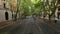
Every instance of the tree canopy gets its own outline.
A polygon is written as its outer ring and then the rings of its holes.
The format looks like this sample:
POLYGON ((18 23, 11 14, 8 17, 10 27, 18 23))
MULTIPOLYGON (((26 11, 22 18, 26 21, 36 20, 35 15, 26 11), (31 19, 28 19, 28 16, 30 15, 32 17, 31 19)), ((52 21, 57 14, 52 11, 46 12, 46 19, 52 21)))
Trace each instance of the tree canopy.
POLYGON ((17 9, 17 13, 21 12, 23 14, 28 15, 37 14, 35 15, 40 14, 43 12, 43 15, 46 15, 44 16, 48 15, 52 16, 55 12, 57 7, 57 4, 58 0, 18 0, 14 1, 16 0, 13 0, 9 1, 10 3, 13 7, 13 9, 18 8, 17 9), (14 7, 15 7, 16 8, 14 8, 14 7))
POLYGON ((30 15, 31 13, 39 13, 39 12, 44 11, 46 13, 49 14, 50 10, 52 13, 55 12, 56 6, 57 5, 56 2, 57 0, 50 0, 50 1, 49 0, 46 0, 46 1, 43 0, 43 1, 42 0, 18 0, 18 6, 19 6, 19 10, 22 9, 25 13, 29 13, 30 15), (53 12, 52 11, 53 11, 53 12))

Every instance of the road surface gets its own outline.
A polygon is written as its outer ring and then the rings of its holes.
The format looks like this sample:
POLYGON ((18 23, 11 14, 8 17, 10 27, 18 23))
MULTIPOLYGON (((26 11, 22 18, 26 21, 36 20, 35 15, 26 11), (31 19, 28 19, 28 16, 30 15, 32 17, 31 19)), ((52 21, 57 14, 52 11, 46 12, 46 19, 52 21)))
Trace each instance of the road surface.
POLYGON ((60 34, 60 32, 56 32, 56 31, 46 24, 45 25, 44 21, 36 19, 36 20, 32 18, 27 18, 29 19, 23 19, 22 21, 18 21, 13 24, 6 27, 0 30, 0 33, 3 34, 60 34))

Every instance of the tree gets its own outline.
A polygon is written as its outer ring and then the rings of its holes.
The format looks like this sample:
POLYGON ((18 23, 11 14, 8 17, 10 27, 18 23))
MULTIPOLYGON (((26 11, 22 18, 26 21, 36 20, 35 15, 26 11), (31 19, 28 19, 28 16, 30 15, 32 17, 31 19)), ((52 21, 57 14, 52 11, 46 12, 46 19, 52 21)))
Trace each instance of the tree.
POLYGON ((16 13, 17 9, 17 0, 6 0, 9 4, 10 8, 9 9, 11 10, 12 14, 12 20, 14 16, 13 13, 13 12, 16 13))
POLYGON ((59 0, 50 0, 52 1, 46 0, 46 4, 48 7, 46 8, 48 8, 47 12, 48 10, 49 19, 50 21, 51 16, 55 15, 56 10, 57 6, 57 1, 59 0), (50 14, 50 12, 51 12, 51 13, 50 14))
POLYGON ((49 15, 49 21, 51 17, 51 16, 55 14, 57 6, 57 4, 58 0, 44 0, 39 3, 35 5, 37 6, 35 7, 39 7, 41 11, 42 10, 44 12, 44 16, 49 15), (40 4, 40 5, 39 6, 39 4, 40 4), (51 12, 51 13, 50 14, 50 12, 51 12))
POLYGON ((57 9, 56 5, 57 7, 57 1, 59 0, 45 0, 47 1, 43 0, 44 1, 40 0, 18 0, 19 4, 18 2, 18 5, 20 12, 24 12, 21 14, 25 13, 23 14, 27 15, 31 14, 29 15, 34 14, 39 14, 43 12, 44 16, 49 15, 49 20, 54 13, 55 15, 56 7, 57 9), (30 10, 29 8, 30 6, 30 10), (50 14, 50 12, 51 12, 51 13, 50 14))

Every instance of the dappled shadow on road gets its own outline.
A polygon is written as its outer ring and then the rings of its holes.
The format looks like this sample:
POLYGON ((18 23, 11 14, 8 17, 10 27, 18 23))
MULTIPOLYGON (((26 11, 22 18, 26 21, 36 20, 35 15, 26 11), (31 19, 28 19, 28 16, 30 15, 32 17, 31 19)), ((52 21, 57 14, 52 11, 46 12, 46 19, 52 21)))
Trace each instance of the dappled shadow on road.
POLYGON ((10 34, 43 34, 41 33, 46 34, 60 34, 59 32, 57 32, 49 26, 48 25, 44 23, 44 20, 43 22, 40 18, 40 20, 36 18, 29 18, 27 19, 23 19, 19 21, 17 21, 13 24, 4 28, 0 30, 1 33, 4 32, 2 33, 7 32, 10 34))
POLYGON ((59 33, 47 24, 43 21, 42 20, 38 20, 39 23, 38 24, 41 28, 45 34, 60 34, 60 31, 59 33))

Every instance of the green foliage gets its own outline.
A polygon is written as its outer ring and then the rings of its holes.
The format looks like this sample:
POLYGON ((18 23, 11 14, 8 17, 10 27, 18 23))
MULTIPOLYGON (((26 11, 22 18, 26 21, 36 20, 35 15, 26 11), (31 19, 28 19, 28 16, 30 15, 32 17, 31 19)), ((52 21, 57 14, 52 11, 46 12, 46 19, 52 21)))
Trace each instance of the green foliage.
POLYGON ((56 5, 55 4, 56 3, 56 0, 53 0, 51 2, 49 0, 46 0, 46 2, 40 0, 18 0, 18 9, 19 9, 19 12, 23 11, 23 12, 25 15, 38 14, 44 12, 44 16, 45 14, 47 15, 48 13, 50 15, 55 12, 56 9, 56 5), (52 13, 50 14, 49 12, 51 11, 52 13), (49 2, 50 2, 50 3, 49 2), (50 4, 51 3, 51 4, 50 4))

